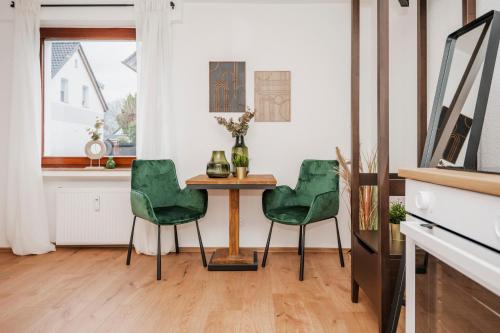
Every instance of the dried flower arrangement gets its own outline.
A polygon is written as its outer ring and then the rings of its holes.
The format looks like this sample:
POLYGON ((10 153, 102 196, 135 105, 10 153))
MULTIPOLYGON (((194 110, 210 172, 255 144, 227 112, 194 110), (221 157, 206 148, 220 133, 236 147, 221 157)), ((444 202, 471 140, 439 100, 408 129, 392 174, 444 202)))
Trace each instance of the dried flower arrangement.
MULTIPOLYGON (((378 197, 376 186, 361 186, 360 189, 360 212, 359 210, 360 217, 359 221, 361 230, 376 230, 378 227, 378 207, 377 203, 378 197)), ((348 191, 348 204, 350 209, 351 191, 351 177, 350 162, 345 159, 338 147, 336 147, 336 152, 339 163, 339 174, 344 184, 344 191, 348 191)), ((359 168, 360 173, 377 173, 377 154, 375 150, 369 155, 363 155, 359 168)))
POLYGON ((102 119, 96 118, 96 122, 95 123, 94 128, 87 128, 87 131, 90 136, 91 136, 91 140, 92 140, 96 141, 101 139, 101 128, 103 127, 104 123, 104 122, 102 119))
POLYGON ((250 107, 247 107, 247 111, 243 113, 243 115, 237 119, 239 120, 234 122, 233 118, 229 118, 229 120, 223 117, 217 116, 215 118, 219 124, 225 127, 232 135, 232 137, 245 136, 247 133, 249 127, 249 123, 254 116, 254 112, 252 112, 250 107))

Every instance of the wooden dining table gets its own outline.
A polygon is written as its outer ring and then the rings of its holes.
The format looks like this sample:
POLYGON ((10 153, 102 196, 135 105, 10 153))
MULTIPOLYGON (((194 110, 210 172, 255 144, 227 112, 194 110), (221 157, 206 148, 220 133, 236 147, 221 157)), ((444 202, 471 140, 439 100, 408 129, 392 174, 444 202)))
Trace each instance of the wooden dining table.
POLYGON ((229 190, 229 247, 216 249, 212 255, 208 266, 208 270, 213 271, 253 271, 258 269, 258 259, 256 251, 248 249, 243 249, 239 247, 239 213, 240 189, 256 189, 258 190, 275 188, 277 182, 274 176, 269 174, 251 174, 242 180, 232 176, 225 178, 210 178, 206 175, 199 175, 191 178, 186 181, 187 187, 193 189, 222 190, 229 190))

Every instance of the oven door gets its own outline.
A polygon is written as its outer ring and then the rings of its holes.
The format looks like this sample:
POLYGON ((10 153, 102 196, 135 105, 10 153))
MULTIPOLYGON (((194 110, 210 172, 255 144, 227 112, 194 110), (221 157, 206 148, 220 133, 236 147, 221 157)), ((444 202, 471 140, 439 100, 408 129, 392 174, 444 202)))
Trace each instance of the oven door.
POLYGON ((407 268, 406 312, 407 316, 406 331, 427 333, 440 332, 466 333, 481 332, 500 332, 500 253, 468 240, 438 227, 429 228, 424 221, 415 220, 403 223, 402 230, 407 236, 406 252, 407 268))

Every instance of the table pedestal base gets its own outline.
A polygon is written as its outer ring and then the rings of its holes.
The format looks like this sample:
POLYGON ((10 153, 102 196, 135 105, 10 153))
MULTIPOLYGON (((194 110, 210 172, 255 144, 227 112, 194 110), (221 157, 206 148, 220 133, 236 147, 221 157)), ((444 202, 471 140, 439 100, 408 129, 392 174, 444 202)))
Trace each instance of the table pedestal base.
POLYGON ((257 252, 247 249, 239 249, 239 255, 229 255, 229 248, 223 248, 221 249, 217 249, 212 255, 208 267, 208 271, 256 271, 258 268, 258 259, 257 252))

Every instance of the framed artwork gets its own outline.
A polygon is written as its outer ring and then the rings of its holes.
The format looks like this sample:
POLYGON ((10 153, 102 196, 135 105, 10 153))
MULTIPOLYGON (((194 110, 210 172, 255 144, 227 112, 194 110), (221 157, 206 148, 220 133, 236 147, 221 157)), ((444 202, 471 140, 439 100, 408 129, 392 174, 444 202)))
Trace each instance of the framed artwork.
POLYGON ((246 99, 245 74, 246 70, 245 62, 209 62, 209 112, 244 112, 246 108, 246 99))
POLYGON ((254 103, 255 109, 255 121, 260 122, 289 122, 291 117, 290 103, 291 97, 291 75, 290 71, 255 71, 254 77, 255 81, 254 103))

